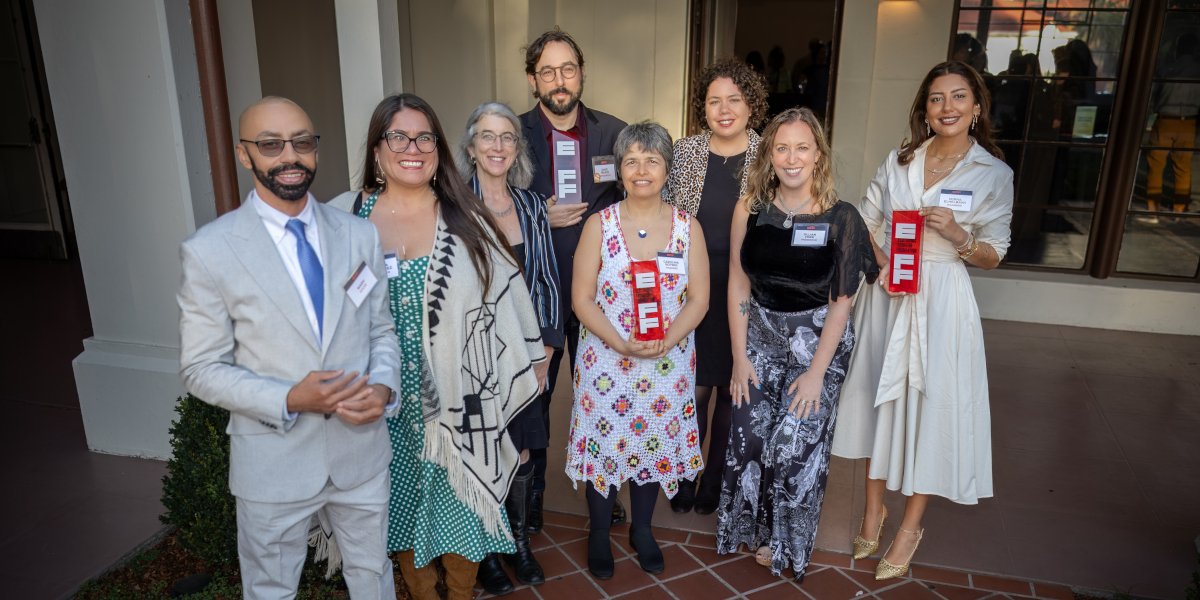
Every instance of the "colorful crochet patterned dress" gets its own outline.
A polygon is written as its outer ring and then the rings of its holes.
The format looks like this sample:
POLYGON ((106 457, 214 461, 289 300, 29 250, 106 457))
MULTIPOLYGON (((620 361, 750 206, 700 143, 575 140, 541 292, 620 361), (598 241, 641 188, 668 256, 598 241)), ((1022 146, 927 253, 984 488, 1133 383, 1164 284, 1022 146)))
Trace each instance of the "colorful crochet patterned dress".
MULTIPOLYGON (((678 491, 678 479, 693 479, 703 467, 700 449, 694 397, 696 361, 693 332, 661 358, 654 360, 622 356, 582 326, 574 375, 574 403, 566 474, 576 481, 591 481, 606 498, 611 484, 618 487, 628 479, 640 484, 657 481, 670 499, 678 491)), ((619 334, 628 337, 634 324, 633 289, 629 255, 620 226, 619 202, 599 213, 602 224, 602 246, 596 301, 619 334)), ((664 325, 668 328, 686 301, 687 275, 659 275, 664 325)), ((682 253, 687 264, 690 241, 690 215, 673 208, 672 238, 664 251, 682 253)))

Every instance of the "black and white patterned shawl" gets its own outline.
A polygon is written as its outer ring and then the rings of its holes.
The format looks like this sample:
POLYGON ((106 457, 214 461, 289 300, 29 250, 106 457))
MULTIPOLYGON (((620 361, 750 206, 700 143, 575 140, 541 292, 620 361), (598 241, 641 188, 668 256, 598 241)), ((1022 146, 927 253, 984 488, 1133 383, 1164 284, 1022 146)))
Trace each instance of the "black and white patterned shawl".
POLYGON ((455 495, 479 517, 490 535, 512 539, 499 511, 519 463, 519 454, 505 430, 511 419, 538 397, 538 385, 532 364, 546 359, 538 321, 521 271, 501 257, 492 257, 492 284, 485 297, 476 270, 461 239, 448 232, 440 214, 424 285, 427 318, 423 329, 422 410, 425 423, 424 458, 446 469, 455 495))

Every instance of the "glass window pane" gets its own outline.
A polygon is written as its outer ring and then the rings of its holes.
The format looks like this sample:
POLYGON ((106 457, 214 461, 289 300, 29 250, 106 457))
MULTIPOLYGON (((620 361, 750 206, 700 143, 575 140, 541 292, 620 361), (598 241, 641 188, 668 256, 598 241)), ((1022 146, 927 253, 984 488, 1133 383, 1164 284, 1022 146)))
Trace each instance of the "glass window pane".
POLYGON ((1002 143, 998 145, 1004 155, 1004 162, 1016 173, 1020 173, 1021 158, 1024 147, 1018 144, 1006 144, 1002 143))
POLYGON ((1054 11, 1047 14, 1047 21, 1041 32, 1041 43, 1039 56, 1044 73, 1083 77, 1116 77, 1120 64, 1120 54, 1127 12, 1054 11))
POLYGON ((1194 277, 1197 273, 1197 266, 1200 261, 1200 218, 1159 216, 1150 218, 1140 215, 1128 215, 1117 267, 1120 272, 1149 274, 1182 277, 1194 277))
POLYGON ((1168 9, 1200 9, 1200 0, 1168 0, 1168 9))
MULTIPOLYGON (((1185 79, 1200 80, 1200 62, 1197 58, 1200 35, 1200 13, 1192 13, 1168 12, 1165 19, 1155 71, 1155 79, 1185 79)), ((1196 102, 1189 102, 1193 107, 1196 102)))
POLYGON ((1089 211, 1069 211, 1047 210, 1019 207, 1014 210, 1011 243, 1007 256, 1007 263, 1071 269, 1083 268, 1093 213, 1089 211))
POLYGON ((1085 9, 1091 8, 1104 9, 1128 9, 1130 4, 1130 0, 1048 0, 1046 6, 1060 8, 1085 9))
POLYGON ((1159 129, 1163 126, 1190 127, 1182 137, 1188 145, 1176 144, 1176 149, 1144 149, 1139 158, 1133 193, 1128 208, 1132 211, 1192 212, 1200 212, 1200 181, 1191 177, 1200 162, 1200 153, 1181 149, 1194 147, 1195 120, 1190 122, 1162 121, 1157 124, 1159 129))
POLYGON ((1116 82, 1069 79, 1054 79, 1047 81, 1035 79, 1030 92, 1034 95, 1027 138, 1032 141, 1058 141, 1062 142, 1104 144, 1107 139, 1114 96, 1112 92, 1116 82))
POLYGON ((982 74, 996 73, 1007 70, 1014 52, 1019 56, 1037 52, 1039 32, 1043 23, 1040 11, 1028 10, 960 10, 955 46, 950 58, 970 65, 982 74))
POLYGON ((995 133, 995 139, 1020 141, 1024 139, 1024 132, 1030 89, 1036 85, 1040 85, 1041 81, 1023 77, 987 77, 985 80, 992 100, 991 111, 992 126, 995 133))
POLYGON ((1101 148, 1029 145, 1024 148, 1024 158, 1017 182, 1015 202, 1019 204, 1028 204, 1090 208, 1094 207, 1104 152, 1101 148))

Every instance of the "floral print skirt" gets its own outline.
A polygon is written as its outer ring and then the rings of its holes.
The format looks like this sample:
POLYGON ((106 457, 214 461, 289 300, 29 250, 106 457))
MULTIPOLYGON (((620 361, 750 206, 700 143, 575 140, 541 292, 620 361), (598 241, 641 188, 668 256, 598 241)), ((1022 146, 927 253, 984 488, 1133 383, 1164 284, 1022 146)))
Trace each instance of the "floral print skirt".
POLYGON ((750 402, 734 409, 718 511, 717 547, 720 554, 734 553, 743 542, 752 550, 768 545, 772 552, 772 574, 778 575, 789 566, 801 581, 813 550, 828 474, 831 445, 839 397, 854 342, 853 324, 849 320, 825 376, 819 411, 803 422, 788 412, 791 401, 786 392, 791 383, 810 367, 828 310, 828 305, 797 313, 775 312, 750 302, 746 352, 760 380, 761 390, 750 388, 750 402))

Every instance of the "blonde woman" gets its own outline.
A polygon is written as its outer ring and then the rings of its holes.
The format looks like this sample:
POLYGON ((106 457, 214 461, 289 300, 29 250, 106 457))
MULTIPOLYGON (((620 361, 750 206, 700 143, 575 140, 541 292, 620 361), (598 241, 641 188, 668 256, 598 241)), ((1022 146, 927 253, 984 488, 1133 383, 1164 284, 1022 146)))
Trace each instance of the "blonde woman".
POLYGON ((757 549, 756 560, 777 575, 790 566, 799 583, 811 556, 825 488, 838 399, 854 342, 850 305, 863 273, 873 282, 878 269, 866 225, 854 206, 838 200, 833 188, 830 150, 821 125, 809 108, 792 108, 775 117, 765 130, 758 160, 750 167, 746 190, 735 209, 732 230, 728 305, 734 364, 731 391, 735 406, 718 511, 717 552, 732 553, 743 543, 757 549))

